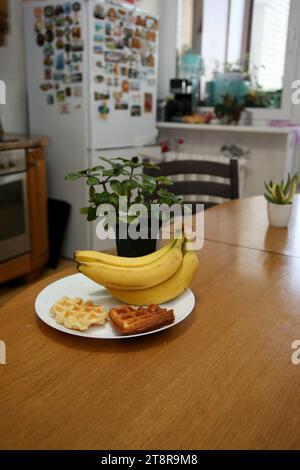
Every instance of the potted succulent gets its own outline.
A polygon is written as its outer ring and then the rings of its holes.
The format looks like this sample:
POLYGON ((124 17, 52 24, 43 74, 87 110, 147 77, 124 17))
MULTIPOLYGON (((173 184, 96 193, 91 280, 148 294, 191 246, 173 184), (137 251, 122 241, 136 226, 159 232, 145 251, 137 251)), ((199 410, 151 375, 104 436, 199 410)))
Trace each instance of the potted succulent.
POLYGON ((295 174, 292 178, 289 173, 286 183, 283 180, 279 183, 275 183, 271 180, 269 183, 265 182, 266 191, 264 195, 268 203, 268 212, 269 222, 271 226, 278 227, 287 227, 289 222, 292 210, 292 205, 295 194, 296 194, 297 186, 299 179, 299 175, 295 174))
MULTIPOLYGON (((98 157, 102 163, 94 167, 67 174, 64 180, 73 181, 84 178, 86 182, 89 196, 88 204, 79 211, 87 217, 87 221, 91 222, 98 218, 97 212, 100 205, 109 204, 113 209, 116 217, 115 234, 118 256, 134 257, 146 255, 156 250, 157 237, 151 237, 151 224, 147 223, 147 233, 136 240, 129 238, 123 239, 119 236, 121 224, 125 224, 126 234, 130 223, 140 224, 143 217, 149 221, 152 204, 172 206, 177 203, 181 204, 181 200, 174 194, 168 191, 167 186, 174 183, 166 176, 150 176, 143 171, 147 168, 159 170, 159 166, 141 162, 137 156, 130 159, 98 157), (144 212, 138 216, 130 214, 130 209, 133 204, 143 204, 144 212), (127 214, 120 208, 120 199, 121 195, 126 202, 127 214)), ((109 227, 111 220, 108 213, 105 222, 105 228, 109 227)), ((160 212, 156 212, 159 219, 159 227, 161 227, 163 214, 160 212)))

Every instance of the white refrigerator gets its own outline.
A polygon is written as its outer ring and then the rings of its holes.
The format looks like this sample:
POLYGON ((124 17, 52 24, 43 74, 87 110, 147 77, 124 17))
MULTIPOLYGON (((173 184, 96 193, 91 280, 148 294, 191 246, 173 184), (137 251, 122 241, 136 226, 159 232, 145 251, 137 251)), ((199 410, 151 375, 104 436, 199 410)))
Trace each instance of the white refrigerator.
POLYGON ((71 257, 76 249, 106 249, 111 247, 111 242, 97 240, 94 223, 88 223, 79 211, 87 202, 87 190, 83 181, 65 182, 63 177, 70 172, 97 165, 97 156, 134 156, 142 146, 154 144, 157 135, 156 126, 157 73, 159 32, 157 18, 125 2, 114 2, 106 0, 40 1, 25 1, 24 7, 29 116, 31 134, 47 135, 50 140, 47 150, 48 188, 49 197, 69 202, 72 207, 62 254, 71 257))

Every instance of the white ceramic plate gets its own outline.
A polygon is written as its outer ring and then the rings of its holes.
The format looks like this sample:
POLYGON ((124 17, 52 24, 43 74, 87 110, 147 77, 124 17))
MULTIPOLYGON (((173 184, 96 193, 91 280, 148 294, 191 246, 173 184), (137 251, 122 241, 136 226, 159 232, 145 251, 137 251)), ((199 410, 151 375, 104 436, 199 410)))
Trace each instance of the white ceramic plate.
POLYGON ((38 316, 43 322, 55 329, 69 334, 83 337, 105 339, 120 339, 131 338, 151 334, 172 327, 185 319, 193 310, 195 303, 194 293, 188 288, 182 295, 170 302, 163 304, 164 307, 174 309, 175 321, 173 324, 164 326, 156 330, 151 331, 135 335, 122 335, 118 333, 108 321, 102 326, 91 326, 88 330, 83 332, 69 329, 57 323, 54 318, 49 312, 52 305, 58 300, 64 296, 75 297, 81 297, 84 301, 91 300, 109 309, 120 304, 114 297, 112 297, 106 289, 79 273, 65 277, 51 284, 41 291, 36 299, 35 305, 35 309, 38 316))

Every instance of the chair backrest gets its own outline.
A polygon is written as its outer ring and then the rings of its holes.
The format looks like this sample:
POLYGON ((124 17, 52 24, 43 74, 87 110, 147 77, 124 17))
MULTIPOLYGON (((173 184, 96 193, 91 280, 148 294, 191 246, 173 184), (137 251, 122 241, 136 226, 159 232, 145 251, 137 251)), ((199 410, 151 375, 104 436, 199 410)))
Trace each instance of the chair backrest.
MULTIPOLYGON (((237 199, 239 195, 238 164, 237 159, 230 159, 228 164, 215 161, 195 160, 174 160, 167 162, 163 162, 159 163, 160 170, 152 169, 145 169, 145 173, 152 176, 174 176, 190 174, 191 175, 206 175, 218 177, 222 177, 228 179, 228 183, 209 181, 175 181, 170 190, 177 195, 202 195, 219 197, 229 199, 237 199)), ((209 207, 216 204, 211 202, 204 202, 205 206, 209 207)))

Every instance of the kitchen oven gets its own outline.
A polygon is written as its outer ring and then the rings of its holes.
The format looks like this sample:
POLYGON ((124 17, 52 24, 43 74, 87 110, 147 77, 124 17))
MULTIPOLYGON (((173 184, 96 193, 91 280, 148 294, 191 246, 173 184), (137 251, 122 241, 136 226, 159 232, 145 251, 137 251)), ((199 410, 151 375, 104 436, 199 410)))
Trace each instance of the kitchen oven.
POLYGON ((0 154, 0 262, 28 252, 30 247, 29 238, 28 210, 27 203, 27 184, 26 161, 25 150, 17 150, 1 151, 0 154))

